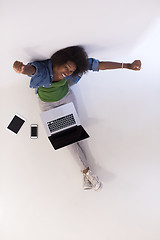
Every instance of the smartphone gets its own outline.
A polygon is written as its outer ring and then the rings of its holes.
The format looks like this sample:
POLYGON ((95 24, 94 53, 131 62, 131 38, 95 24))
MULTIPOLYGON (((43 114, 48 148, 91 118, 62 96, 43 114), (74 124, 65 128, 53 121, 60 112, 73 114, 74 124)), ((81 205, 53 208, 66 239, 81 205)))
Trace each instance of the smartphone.
POLYGON ((30 134, 31 139, 35 139, 38 138, 38 125, 36 124, 31 124, 31 136, 30 134))

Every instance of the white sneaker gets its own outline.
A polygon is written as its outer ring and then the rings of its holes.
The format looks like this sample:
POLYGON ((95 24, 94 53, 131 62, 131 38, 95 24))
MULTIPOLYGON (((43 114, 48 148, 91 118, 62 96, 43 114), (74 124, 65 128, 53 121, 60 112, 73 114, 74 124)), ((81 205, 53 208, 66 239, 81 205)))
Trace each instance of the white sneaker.
POLYGON ((86 177, 92 185, 93 186, 95 191, 97 191, 101 189, 103 185, 102 184, 99 180, 97 176, 93 175, 93 174, 89 169, 88 172, 84 175, 86 175, 86 177))
POLYGON ((86 190, 92 189, 93 186, 92 186, 91 182, 87 179, 86 174, 83 173, 83 189, 86 190))

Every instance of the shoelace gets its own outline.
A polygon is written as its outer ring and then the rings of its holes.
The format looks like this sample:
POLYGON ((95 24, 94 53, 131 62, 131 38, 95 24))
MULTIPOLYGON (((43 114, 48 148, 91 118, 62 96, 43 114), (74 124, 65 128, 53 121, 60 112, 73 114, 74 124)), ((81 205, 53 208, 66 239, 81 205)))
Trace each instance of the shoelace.
POLYGON ((91 184, 91 183, 87 177, 85 173, 84 178, 84 182, 90 184, 91 184))
POLYGON ((95 186, 98 184, 100 184, 97 176, 93 175, 92 176, 90 172, 88 175, 87 175, 90 182, 95 186))

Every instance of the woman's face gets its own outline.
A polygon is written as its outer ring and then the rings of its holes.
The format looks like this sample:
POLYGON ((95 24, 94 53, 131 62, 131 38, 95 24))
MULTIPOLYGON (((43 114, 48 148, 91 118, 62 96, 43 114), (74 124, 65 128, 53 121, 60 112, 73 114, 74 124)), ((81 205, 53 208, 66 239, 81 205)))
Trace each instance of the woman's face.
POLYGON ((71 75, 76 69, 76 65, 75 63, 71 61, 67 61, 65 64, 58 66, 53 67, 54 80, 60 80, 65 78, 66 77, 71 75))

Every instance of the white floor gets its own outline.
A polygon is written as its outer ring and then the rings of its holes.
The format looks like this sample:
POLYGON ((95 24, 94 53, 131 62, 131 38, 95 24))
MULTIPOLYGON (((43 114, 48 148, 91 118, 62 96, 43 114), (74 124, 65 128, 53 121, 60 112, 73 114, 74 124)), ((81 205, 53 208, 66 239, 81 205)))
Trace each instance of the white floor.
POLYGON ((47 0, 43 2, 35 1, 7 1, 1 3, 0 13, 1 39, 1 73, 1 100, 0 107, 1 111, 0 166, 0 240, 45 240, 74 240, 87 239, 98 240, 160 240, 160 193, 159 189, 160 181, 160 107, 160 69, 159 64, 160 20, 160 4, 157 0, 147 1, 111 1, 101 0, 97 2, 87 0, 78 2, 69 0, 60 2, 47 0), (33 90, 29 88, 29 78, 15 73, 12 69, 12 65, 15 60, 20 60, 26 63, 32 60, 49 58, 53 52, 63 47, 82 44, 86 49, 90 57, 108 61, 131 62, 136 59, 142 59, 142 70, 138 72, 126 70, 102 71, 98 73, 88 72, 73 89, 77 97, 81 120, 91 137, 86 142, 86 150, 92 170, 96 173, 103 182, 103 189, 99 192, 82 190, 82 178, 79 166, 66 147, 59 151, 54 151, 48 141, 40 119, 37 98, 33 90), (16 137, 6 130, 6 126, 16 112, 26 118, 26 122, 16 137), (39 125, 39 136, 37 140, 30 140, 30 126, 33 122, 39 125))

